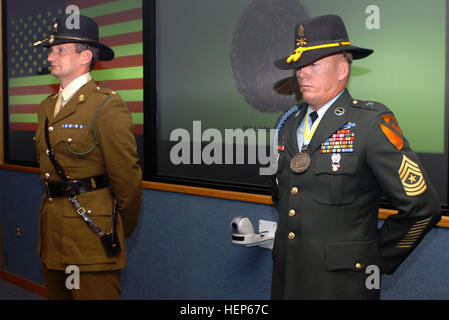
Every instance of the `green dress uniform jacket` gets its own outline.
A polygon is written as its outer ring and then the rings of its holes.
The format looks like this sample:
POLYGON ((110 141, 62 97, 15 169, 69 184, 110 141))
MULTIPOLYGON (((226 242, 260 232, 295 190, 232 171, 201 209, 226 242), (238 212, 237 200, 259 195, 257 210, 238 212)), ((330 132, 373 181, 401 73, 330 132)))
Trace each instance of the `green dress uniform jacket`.
MULTIPOLYGON (((107 256, 100 239, 78 214, 68 197, 49 198, 47 194, 43 194, 39 222, 39 242, 38 251, 43 263, 50 270, 65 270, 67 265, 77 265, 81 271, 96 271, 119 270, 126 266, 126 252, 124 238, 130 235, 136 226, 141 205, 142 191, 142 173, 139 165, 136 145, 130 113, 121 97, 109 89, 100 88, 91 80, 79 89, 55 117, 53 115, 58 95, 50 96, 41 103, 38 113, 38 127, 35 138, 37 154, 42 180, 49 182, 63 182, 56 172, 47 153, 47 146, 45 140, 45 119, 49 121, 48 127, 50 144, 67 175, 72 179, 86 178, 106 174, 108 178, 118 204, 118 223, 117 230, 122 248, 121 253, 112 257, 107 256)), ((89 213, 94 222, 106 233, 111 231, 113 219, 113 198, 108 188, 103 188, 81 194, 77 197, 80 203, 89 213)))
POLYGON ((296 132, 307 111, 307 104, 299 105, 285 121, 280 129, 278 142, 280 153, 277 172, 273 177, 273 201, 279 213, 279 219, 273 251, 274 258, 272 288, 272 299, 378 299, 381 291, 374 289, 368 290, 365 284, 367 279, 366 267, 372 265, 379 267, 381 273, 391 274, 419 243, 424 236, 441 218, 439 199, 416 154, 411 150, 407 141, 402 135, 391 111, 380 103, 354 100, 346 89, 324 115, 308 146, 311 162, 309 169, 302 173, 295 173, 290 168, 291 159, 299 152, 296 132), (390 216, 378 231, 377 227, 379 204, 383 192, 398 210, 398 214, 390 216), (337 151, 342 137, 346 137, 349 142, 337 151))

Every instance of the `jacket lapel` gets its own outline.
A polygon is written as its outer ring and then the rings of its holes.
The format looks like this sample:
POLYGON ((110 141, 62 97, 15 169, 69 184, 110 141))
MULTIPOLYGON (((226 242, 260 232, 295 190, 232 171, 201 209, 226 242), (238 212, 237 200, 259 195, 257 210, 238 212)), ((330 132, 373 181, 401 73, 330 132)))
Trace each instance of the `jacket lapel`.
POLYGON ((349 111, 349 105, 352 99, 346 88, 341 96, 337 99, 325 113, 314 134, 308 148, 309 152, 311 155, 320 147, 322 142, 333 134, 339 129, 348 121, 347 118, 349 111))
MULTIPOLYGON (((65 118, 75 112, 78 106, 86 101, 89 95, 93 90, 96 86, 95 82, 92 80, 88 82, 78 90, 54 118, 53 117, 54 110, 57 98, 52 105, 51 114, 51 118, 49 117, 49 123, 50 125, 65 118)), ((49 115, 47 113, 47 118, 49 115)))
MULTIPOLYGON (((295 113, 292 117, 291 121, 294 128, 293 130, 287 130, 290 131, 288 135, 285 140, 285 147, 291 155, 292 157, 298 153, 299 153, 298 145, 297 140, 297 130, 304 118, 307 112, 307 105, 303 104, 299 105, 299 111, 295 113)), ((282 140, 282 135, 280 138, 281 142, 282 140)))
POLYGON ((53 120, 55 107, 58 98, 58 94, 54 94, 53 96, 49 96, 43 104, 42 106, 45 114, 48 120, 51 121, 53 120))

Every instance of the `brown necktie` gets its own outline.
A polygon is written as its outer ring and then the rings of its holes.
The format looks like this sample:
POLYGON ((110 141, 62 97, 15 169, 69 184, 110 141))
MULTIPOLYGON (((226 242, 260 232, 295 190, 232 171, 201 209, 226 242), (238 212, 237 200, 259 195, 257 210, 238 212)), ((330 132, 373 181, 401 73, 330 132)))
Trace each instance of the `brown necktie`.
POLYGON ((58 97, 55 107, 54 113, 54 117, 56 117, 56 116, 59 112, 62 107, 62 93, 61 91, 58 95, 58 97))

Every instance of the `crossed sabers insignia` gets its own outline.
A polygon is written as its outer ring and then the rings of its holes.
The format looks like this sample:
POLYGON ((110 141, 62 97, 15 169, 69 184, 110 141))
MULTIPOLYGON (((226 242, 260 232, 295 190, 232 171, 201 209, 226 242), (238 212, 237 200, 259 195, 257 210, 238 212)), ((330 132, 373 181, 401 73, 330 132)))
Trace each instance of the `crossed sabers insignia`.
POLYGON ((297 46, 303 46, 307 44, 306 40, 305 38, 301 38, 297 40, 297 46))

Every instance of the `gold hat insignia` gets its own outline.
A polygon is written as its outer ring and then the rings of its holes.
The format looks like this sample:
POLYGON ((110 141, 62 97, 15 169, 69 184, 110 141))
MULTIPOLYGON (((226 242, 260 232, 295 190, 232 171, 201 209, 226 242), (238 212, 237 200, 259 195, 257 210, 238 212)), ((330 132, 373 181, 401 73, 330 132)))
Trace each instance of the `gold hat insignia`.
POLYGON ((78 102, 80 102, 81 103, 85 101, 85 97, 82 93, 78 98, 78 102))
POLYGON ((307 43, 305 38, 299 38, 297 41, 297 46, 305 46, 307 43))
POLYGON ((298 29, 298 33, 297 44, 295 45, 299 46, 303 46, 307 45, 307 42, 305 37, 304 36, 304 28, 301 24, 298 29))
POLYGON ((33 43, 33 46, 35 46, 39 45, 47 40, 48 39, 44 39, 44 40, 37 41, 33 43))

